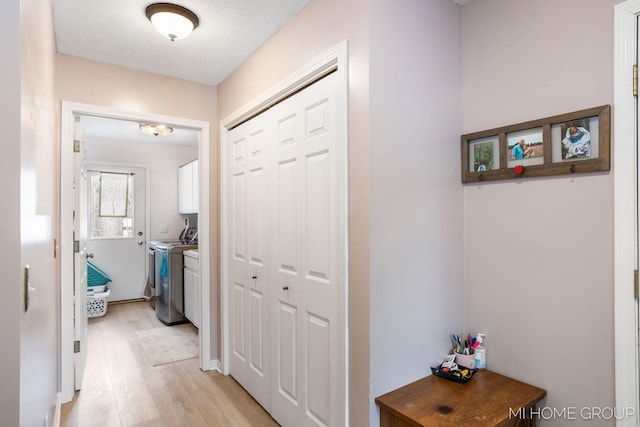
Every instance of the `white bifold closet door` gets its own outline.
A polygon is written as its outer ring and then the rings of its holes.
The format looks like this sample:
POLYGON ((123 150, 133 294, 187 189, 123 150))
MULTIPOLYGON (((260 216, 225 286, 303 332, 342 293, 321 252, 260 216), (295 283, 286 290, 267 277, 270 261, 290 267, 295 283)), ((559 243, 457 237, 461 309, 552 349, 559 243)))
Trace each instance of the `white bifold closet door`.
POLYGON ((230 315, 230 372, 234 377, 265 409, 270 410, 270 383, 269 342, 270 338, 269 287, 267 250, 265 246, 267 242, 268 208, 266 204, 269 178, 266 171, 267 162, 265 124, 269 116, 265 113, 230 131, 229 140, 232 145, 230 152, 231 164, 229 216, 230 250, 229 263, 230 315))
POLYGON ((345 314, 339 292, 344 291, 345 245, 342 224, 341 186, 344 181, 337 156, 336 103, 337 77, 331 74, 230 132, 231 164, 229 216, 231 249, 230 258, 230 315, 231 373, 282 426, 336 426, 344 424, 344 323, 345 314))

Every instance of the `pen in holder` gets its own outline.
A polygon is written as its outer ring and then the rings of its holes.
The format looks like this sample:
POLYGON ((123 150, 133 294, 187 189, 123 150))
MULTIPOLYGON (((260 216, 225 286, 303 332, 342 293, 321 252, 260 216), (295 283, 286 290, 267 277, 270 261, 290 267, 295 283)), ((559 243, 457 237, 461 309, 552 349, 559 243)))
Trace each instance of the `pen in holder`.
POLYGON ((470 334, 465 341, 460 339, 460 335, 451 334, 451 340, 453 343, 453 352, 456 356, 456 364, 465 368, 474 369, 476 366, 474 350, 478 347, 479 343, 476 338, 471 338, 470 334))
POLYGON ((463 367, 471 369, 475 369, 475 355, 473 354, 463 354, 456 352, 455 353, 455 361, 457 365, 463 367))

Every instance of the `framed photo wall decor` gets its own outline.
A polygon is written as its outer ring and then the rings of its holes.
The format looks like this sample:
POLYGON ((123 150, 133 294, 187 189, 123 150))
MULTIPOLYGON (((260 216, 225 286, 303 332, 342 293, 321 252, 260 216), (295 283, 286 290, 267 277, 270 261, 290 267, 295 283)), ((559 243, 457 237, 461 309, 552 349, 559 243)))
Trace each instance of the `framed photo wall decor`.
POLYGON ((462 135, 462 179, 463 183, 591 172, 610 170, 610 105, 605 105, 574 112, 478 132, 462 135))

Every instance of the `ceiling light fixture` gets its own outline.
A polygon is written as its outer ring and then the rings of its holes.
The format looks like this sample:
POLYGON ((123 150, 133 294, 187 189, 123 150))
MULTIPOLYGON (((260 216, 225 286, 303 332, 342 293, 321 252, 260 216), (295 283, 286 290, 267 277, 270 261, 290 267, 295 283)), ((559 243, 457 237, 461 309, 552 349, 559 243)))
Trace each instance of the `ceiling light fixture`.
POLYGON ((160 124, 140 124, 139 129, 144 133, 148 135, 159 136, 159 135, 163 136, 167 136, 173 132, 173 128, 166 125, 160 124))
POLYGON ((146 15, 158 32, 169 38, 173 41, 179 39, 187 37, 199 24, 199 19, 193 12, 179 5, 168 3, 155 3, 150 5, 146 9, 146 15))

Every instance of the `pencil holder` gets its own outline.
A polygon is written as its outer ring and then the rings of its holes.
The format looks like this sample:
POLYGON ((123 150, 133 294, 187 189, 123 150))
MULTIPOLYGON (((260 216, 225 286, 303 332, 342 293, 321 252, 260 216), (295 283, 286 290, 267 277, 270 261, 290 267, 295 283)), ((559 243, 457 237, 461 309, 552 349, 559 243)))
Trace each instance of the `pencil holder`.
POLYGON ((455 360, 457 365, 460 367, 468 368, 470 369, 474 369, 475 367, 475 357, 473 354, 469 355, 465 354, 461 354, 456 352, 455 354, 456 356, 455 360))

